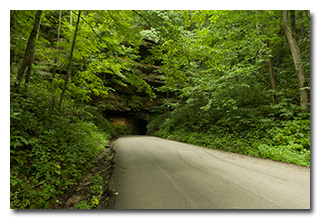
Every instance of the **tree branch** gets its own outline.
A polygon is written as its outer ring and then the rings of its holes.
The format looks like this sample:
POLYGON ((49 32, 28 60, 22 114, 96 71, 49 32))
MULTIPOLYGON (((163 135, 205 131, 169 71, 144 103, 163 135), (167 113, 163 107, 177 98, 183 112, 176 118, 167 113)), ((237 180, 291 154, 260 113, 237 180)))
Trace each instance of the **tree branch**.
POLYGON ((153 28, 153 27, 147 19, 140 14, 135 10, 132 10, 132 11, 144 20, 149 26, 153 28))
POLYGON ((124 30, 124 28, 115 18, 110 11, 109 9, 108 11, 107 11, 113 21, 123 30, 124 30))

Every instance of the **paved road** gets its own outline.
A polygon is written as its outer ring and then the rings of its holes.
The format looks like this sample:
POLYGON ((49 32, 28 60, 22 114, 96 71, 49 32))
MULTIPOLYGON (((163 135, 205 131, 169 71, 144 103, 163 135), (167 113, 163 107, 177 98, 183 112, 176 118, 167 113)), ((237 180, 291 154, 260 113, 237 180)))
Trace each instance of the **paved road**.
POLYGON ((128 136, 119 138, 115 143, 116 157, 115 171, 110 181, 111 185, 118 193, 115 204, 114 209, 310 209, 310 172, 309 168, 262 159, 226 152, 209 149, 154 137, 142 136, 128 136))

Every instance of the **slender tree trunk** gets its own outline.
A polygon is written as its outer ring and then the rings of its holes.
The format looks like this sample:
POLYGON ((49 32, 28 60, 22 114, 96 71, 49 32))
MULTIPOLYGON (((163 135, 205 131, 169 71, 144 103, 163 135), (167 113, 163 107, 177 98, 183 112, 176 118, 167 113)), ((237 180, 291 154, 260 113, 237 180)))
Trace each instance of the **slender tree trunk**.
POLYGON ((61 95, 59 105, 60 109, 62 104, 62 103, 69 79, 70 77, 71 79, 71 66, 73 53, 75 45, 77 33, 80 20, 81 10, 79 10, 78 15, 76 27, 74 34, 71 48, 69 58, 68 64, 67 73, 64 84, 61 95))
POLYGON ((28 67, 25 81, 25 86, 27 87, 30 81, 31 76, 32 64, 34 60, 34 51, 32 51, 29 64, 28 63, 28 67))
MULTIPOLYGON (((58 24, 57 35, 57 40, 56 51, 58 51, 58 43, 60 39, 61 22, 61 16, 62 12, 60 9, 59 14, 58 24)), ((54 61, 54 67, 52 75, 52 82, 55 77, 57 66, 58 58, 59 57, 55 56, 54 61)))
POLYGON ((291 27, 292 33, 296 41, 298 41, 298 37, 296 31, 296 27, 295 22, 296 24, 295 19, 295 12, 294 10, 290 10, 290 15, 291 27))
MULTIPOLYGON (((278 102, 277 101, 277 98, 275 93, 277 90, 276 82, 274 73, 273 68, 272 60, 270 57, 268 61, 269 77, 270 75, 271 88, 274 92, 272 96, 273 102, 274 103, 278 102)), ((267 40, 267 43, 266 41, 268 48, 269 46, 269 40, 267 40)))
POLYGON ((273 71, 273 67, 271 58, 269 58, 268 64, 269 68, 269 72, 271 85, 272 90, 274 90, 274 92, 272 96, 274 104, 275 103, 277 102, 277 98, 275 93, 277 90, 275 76, 273 71))
MULTIPOLYGON (((30 81, 31 75, 32 67, 34 60, 34 58, 35 50, 32 50, 30 56, 30 60, 28 65, 27 74, 26 72, 25 87, 27 88, 28 85, 30 81)), ((36 36, 35 40, 36 38, 37 40, 38 32, 37 30, 36 36)), ((41 21, 41 19, 39 24, 38 31, 40 26, 41 21)))
MULTIPOLYGON (((10 37, 10 44, 14 43, 13 42, 13 33, 15 32, 16 28, 17 21, 16 20, 17 12, 13 10, 11 10, 10 13, 10 34, 11 32, 10 37)), ((16 55, 16 50, 14 46, 13 49, 10 49, 10 67, 15 59, 16 55)))
POLYGON ((40 26, 40 22, 42 11, 43 10, 38 10, 35 17, 35 23, 32 31, 31 32, 27 45, 27 47, 24 56, 23 61, 20 68, 18 73, 17 80, 21 83, 22 80, 25 72, 26 68, 29 67, 31 72, 31 66, 32 66, 35 43, 35 40, 40 26))
POLYGON ((281 30, 281 42, 280 49, 278 55, 278 67, 281 63, 282 61, 283 52, 284 38, 283 32, 281 30))
MULTIPOLYGON (((303 24, 301 22, 300 27, 300 29, 301 35, 303 39, 306 37, 306 31, 303 24)), ((304 12, 300 11, 298 13, 300 19, 303 19, 303 13, 304 12)))
POLYGON ((296 40, 294 37, 293 32, 291 28, 288 23, 288 19, 287 17, 288 11, 283 9, 281 19, 282 27, 283 29, 289 44, 293 60, 295 65, 296 73, 298 80, 300 91, 300 104, 303 110, 307 110, 308 108, 309 96, 307 91, 305 87, 305 83, 306 75, 305 70, 303 65, 300 51, 296 40))

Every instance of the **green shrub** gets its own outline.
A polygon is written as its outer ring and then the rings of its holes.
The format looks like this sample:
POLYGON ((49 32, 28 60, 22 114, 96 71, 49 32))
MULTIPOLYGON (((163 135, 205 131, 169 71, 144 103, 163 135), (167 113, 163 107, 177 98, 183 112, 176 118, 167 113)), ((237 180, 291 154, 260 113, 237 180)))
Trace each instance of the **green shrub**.
MULTIPOLYGON (((163 123, 159 125, 159 130, 154 133, 157 136, 196 145, 237 153, 276 160, 306 166, 310 166, 310 120, 305 117, 294 117, 290 119, 284 118, 276 120, 272 117, 267 117, 262 114, 260 117, 258 113, 250 113, 248 108, 239 112, 242 117, 232 117, 227 115, 223 118, 219 119, 217 123, 202 125, 203 119, 199 120, 194 124, 182 119, 189 113, 192 115, 195 113, 187 112, 173 111, 171 118, 165 119, 163 123)), ((202 117, 211 117, 210 114, 202 117)))
POLYGON ((112 131, 107 132, 108 127, 99 120, 100 124, 96 127, 97 116, 92 115, 87 110, 91 106, 79 105, 70 100, 66 100, 66 103, 60 111, 54 103, 57 103, 56 96, 40 86, 30 86, 28 92, 23 92, 19 93, 11 92, 10 125, 10 187, 10 198, 11 208, 16 209, 35 209, 50 208, 55 203, 57 196, 70 186, 74 185, 80 179, 82 175, 90 166, 92 160, 104 146, 108 143, 108 139, 112 136, 112 131))
POLYGON ((90 179, 91 185, 89 194, 82 200, 78 202, 75 206, 75 209, 92 209, 98 206, 100 202, 100 198, 103 193, 104 189, 103 188, 104 183, 103 181, 103 177, 98 174, 97 174, 90 179))

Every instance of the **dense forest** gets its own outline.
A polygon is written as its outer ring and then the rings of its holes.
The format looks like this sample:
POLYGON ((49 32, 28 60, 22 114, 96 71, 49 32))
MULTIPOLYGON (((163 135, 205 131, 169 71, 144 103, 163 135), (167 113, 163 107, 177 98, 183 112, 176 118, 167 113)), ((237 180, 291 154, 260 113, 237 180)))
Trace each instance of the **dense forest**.
MULTIPOLYGON (((140 115, 146 123, 146 134, 211 148, 306 166, 310 165, 310 11, 279 11, 147 10, 75 10, 49 10, 45 11, 11 10, 10 15, 10 204, 13 209, 59 207, 59 196, 79 181, 82 175, 92 167, 97 156, 113 138, 132 133, 126 124, 115 124, 108 118, 111 114, 119 116, 140 115)), ((95 208, 99 202, 98 195, 89 204, 84 208, 95 208)), ((102 182, 101 178, 97 176, 91 181, 102 182)))

